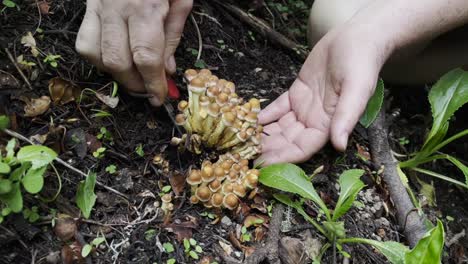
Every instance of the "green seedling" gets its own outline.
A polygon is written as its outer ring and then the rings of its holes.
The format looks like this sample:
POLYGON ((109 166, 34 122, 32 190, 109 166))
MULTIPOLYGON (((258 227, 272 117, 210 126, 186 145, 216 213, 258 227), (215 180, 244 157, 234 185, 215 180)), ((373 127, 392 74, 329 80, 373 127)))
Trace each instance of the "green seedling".
POLYGON ((183 243, 184 247, 184 252, 191 258, 198 261, 199 257, 198 253, 199 254, 203 253, 203 249, 199 246, 196 240, 192 238, 188 239, 184 239, 183 243))
POLYGON ((408 139, 405 137, 400 137, 398 140, 399 144, 402 146, 404 146, 410 143, 409 139, 408 139))
POLYGON ((100 159, 104 157, 105 155, 106 148, 105 147, 101 147, 99 148, 95 151, 93 153, 93 157, 100 159))
POLYGON ((162 192, 161 196, 168 193, 172 190, 172 187, 169 185, 165 185, 167 186, 163 186, 161 190, 162 192))
POLYGON ((25 208, 23 210, 23 217, 29 221, 31 223, 33 223, 37 221, 40 217, 38 213, 38 207, 36 206, 32 206, 31 209, 25 208))
POLYGON ((156 237, 157 233, 158 232, 154 229, 149 229, 145 231, 144 236, 145 236, 145 240, 150 241, 151 241, 156 237))
POLYGON ((173 243, 167 242, 163 244, 163 247, 166 253, 169 253, 167 254, 174 252, 174 246, 171 244, 173 243))
POLYGON ((314 261, 314 263, 319 263, 322 256, 330 247, 334 247, 339 253, 348 258, 350 254, 343 250, 343 244, 350 243, 363 243, 371 245, 380 251, 391 262, 395 264, 414 263, 439 263, 444 243, 443 226, 439 220, 438 225, 429 232, 411 251, 404 245, 393 241, 381 242, 368 239, 347 237, 344 222, 340 220, 342 216, 346 214, 353 204, 359 191, 365 186, 360 179, 364 172, 363 170, 355 169, 344 171, 339 178, 340 194, 334 210, 330 211, 318 194, 308 177, 302 169, 295 165, 291 164, 275 164, 261 169, 259 180, 263 185, 283 191, 295 194, 300 196, 299 200, 293 201, 288 195, 282 194, 275 194, 274 197, 281 202, 293 208, 306 220, 310 222, 321 234, 327 238, 327 242, 323 247, 319 256, 314 261), (304 200, 309 200, 316 204, 323 213, 323 220, 318 218, 314 219, 307 214, 303 208, 304 200), (418 258, 424 262, 413 262, 418 258), (427 250, 428 246, 431 246, 431 251, 427 250))
POLYGON ((213 219, 212 220, 216 218, 216 215, 212 213, 204 212, 203 212, 199 214, 201 215, 199 216, 208 217, 209 219, 213 219))
POLYGON ((103 140, 112 141, 113 139, 112 134, 105 128, 107 127, 101 127, 99 132, 96 137, 99 139, 103 140))
POLYGON ((196 61, 194 65, 196 68, 203 69, 207 68, 207 66, 204 60, 200 59, 196 61))
POLYGON ((89 218, 97 197, 94 192, 95 185, 96 181, 96 174, 94 173, 89 173, 85 180, 80 182, 78 186, 76 198, 76 202, 82 213, 85 218, 89 218))
POLYGON ((61 59, 61 55, 48 54, 44 59, 43 62, 46 63, 47 63, 54 68, 57 68, 58 64, 58 60, 61 59))
POLYGON ((107 240, 104 238, 106 237, 102 236, 94 239, 93 240, 90 244, 85 244, 82 248, 81 254, 83 258, 86 258, 91 252, 93 248, 96 248, 101 244, 107 240))
POLYGON ((141 143, 135 148, 135 152, 138 156, 143 157, 144 157, 145 154, 143 149, 143 145, 141 143))
POLYGON ((115 174, 117 170, 117 169, 116 165, 112 164, 108 166, 105 168, 105 171, 111 174, 115 174))
POLYGON ((241 231, 241 242, 250 242, 251 240, 252 235, 249 233, 246 227, 247 226, 242 226, 241 231))

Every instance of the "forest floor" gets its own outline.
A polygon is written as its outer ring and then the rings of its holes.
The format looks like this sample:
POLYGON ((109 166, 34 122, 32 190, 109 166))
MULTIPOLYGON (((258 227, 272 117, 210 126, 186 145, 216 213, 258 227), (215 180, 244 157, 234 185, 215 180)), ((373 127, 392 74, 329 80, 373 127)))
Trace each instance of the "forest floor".
MULTIPOLYGON (((57 214, 67 214, 75 218, 80 236, 88 243, 96 237, 105 236, 106 241, 88 257, 79 261, 83 263, 165 263, 169 258, 181 263, 200 263, 184 252, 183 237, 192 237, 203 250, 198 254, 203 263, 223 262, 223 254, 240 261, 262 246, 266 238, 274 200, 268 190, 260 190, 255 199, 247 201, 236 211, 217 211, 190 204, 188 200, 190 190, 184 186, 184 176, 191 167, 199 167, 202 157, 188 153, 180 153, 169 143, 176 130, 164 108, 154 110, 145 99, 132 98, 119 88, 119 105, 112 109, 88 92, 80 103, 54 104, 43 114, 33 117, 25 117, 23 100, 49 95, 49 81, 56 76, 82 89, 87 88, 109 94, 112 89, 112 79, 81 58, 74 49, 75 38, 85 10, 84 1, 57 0, 47 1, 18 1, 19 8, 3 8, 0 14, 0 113, 10 115, 13 130, 28 138, 45 139, 43 143, 58 152, 60 157, 79 170, 96 172, 98 181, 124 194, 125 198, 96 185, 97 201, 89 219, 83 218, 75 202, 77 185, 84 177, 60 165, 55 165, 63 183, 58 197, 49 203, 37 198, 52 197, 58 190, 57 177, 51 169, 46 175, 44 189, 38 196, 25 196, 25 208, 37 207, 40 218, 31 224, 20 215, 9 215, 0 226, 4 236, 0 244, 0 263, 73 263, 59 258, 63 254, 77 259, 79 254, 67 253, 69 246, 58 239, 51 225, 57 214), (160 194, 175 192, 174 209, 170 217, 164 217, 159 208, 160 194), (21 56, 24 63, 33 61, 34 65, 19 64, 31 84, 31 88, 25 82, 4 50, 9 51, 15 59, 21 56), (40 53, 37 58, 20 41, 28 32, 32 33, 40 53), (156 155, 162 155, 170 164, 170 173, 165 173, 151 162, 156 155), (241 230, 248 215, 266 220, 261 224, 241 230), (56 68, 43 60, 47 54, 59 55, 56 68), (92 154, 100 147, 106 147, 103 157, 97 158, 92 154), (166 243, 171 243, 175 251, 165 252, 166 243), (115 166, 115 172, 108 168, 115 166)), ((273 44, 213 1, 200 1, 195 4, 193 15, 202 35, 202 54, 197 66, 206 67, 218 76, 234 82, 241 97, 265 99, 263 107, 288 89, 301 67, 302 59, 293 52, 273 44)), ((313 183, 326 203, 332 205, 338 196, 337 176, 347 168, 360 168, 367 171, 363 179, 367 186, 358 196, 359 206, 352 209, 344 218, 347 234, 384 241, 406 241, 397 222, 387 188, 370 159, 367 130, 357 125, 345 153, 338 153, 329 145, 310 160, 299 165, 309 174, 322 165, 323 169, 314 179, 313 183)), ((431 123, 430 109, 427 100, 427 87, 392 87, 387 96, 387 113, 391 120, 389 140, 395 153, 410 154, 420 147, 431 123)), ((467 192, 444 182, 420 176, 426 182, 433 180, 436 193, 433 207, 419 194, 427 214, 443 219, 448 240, 468 228, 467 192)), ((292 210, 286 209, 282 221, 280 252, 285 263, 306 263, 308 253, 315 243, 322 243, 313 228, 292 210)), ((269 22, 275 29, 298 43, 306 44, 304 23, 308 7, 296 7, 302 12, 300 16, 292 16, 293 9, 280 11, 275 5, 264 6, 255 1, 238 6, 269 22)), ((199 41, 194 23, 189 19, 176 55, 177 73, 173 77, 181 91, 183 97, 187 96, 181 73, 195 65, 199 41)), ((343 248, 351 255, 351 263, 387 263, 383 256, 368 246, 356 245, 343 248)), ((444 263, 467 263, 468 238, 462 237, 444 250, 444 263)), ((462 140, 443 149, 447 153, 467 162, 468 142, 462 140)), ((462 179, 462 175, 448 163, 438 162, 427 167, 462 179)), ((466 127, 466 107, 457 114, 449 133, 466 127)), ((333 263, 333 251, 328 251, 321 263, 333 263)), ((0 145, 5 145, 11 137, 0 133, 0 145)), ((305 210, 313 217, 318 214, 310 204, 305 210)), ((415 192, 421 187, 418 181, 412 181, 415 192)), ((82 241, 72 244, 80 248, 82 241)), ((338 263, 346 263, 337 255, 338 263)), ((175 108, 178 102, 169 101, 175 108)))

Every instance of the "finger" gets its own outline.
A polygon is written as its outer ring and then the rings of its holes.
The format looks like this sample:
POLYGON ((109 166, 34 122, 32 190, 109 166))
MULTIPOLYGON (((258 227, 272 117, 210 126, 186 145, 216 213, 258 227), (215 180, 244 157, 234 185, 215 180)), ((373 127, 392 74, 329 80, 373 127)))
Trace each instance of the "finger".
POLYGON ((293 145, 288 145, 286 146, 285 147, 285 151, 273 151, 263 152, 261 156, 257 159, 255 163, 261 163, 262 166, 267 166, 272 164, 283 163, 298 163, 304 161, 304 155, 300 149, 297 146, 293 145))
POLYGON ((99 17, 97 13, 99 8, 97 1, 88 1, 85 15, 83 19, 82 23, 78 32, 75 44, 75 48, 79 54, 86 58, 89 62, 93 64, 97 67, 101 69, 103 68, 101 57, 101 22, 99 17))
POLYGON ((166 44, 164 55, 166 70, 171 74, 175 73, 176 67, 176 62, 175 64, 174 54, 179 43, 184 28, 185 22, 192 8, 193 2, 192 0, 171 0, 169 12, 165 22, 166 44))
POLYGON ((145 90, 142 78, 134 66, 129 44, 128 26, 122 15, 110 8, 103 10, 102 16, 101 37, 101 51, 102 63, 106 71, 110 72, 116 80, 117 80, 132 92, 144 92, 145 90))
POLYGON ((259 113, 258 119, 260 124, 266 124, 270 123, 279 119, 290 111, 291 109, 289 98, 289 92, 285 92, 279 97, 259 113))
POLYGON ((377 77, 371 78, 360 78, 356 76, 353 80, 344 81, 341 88, 341 94, 339 99, 332 119, 331 128, 331 140, 334 146, 338 150, 343 151, 346 149, 348 138, 365 109, 369 99, 374 90, 377 81, 377 77))
POLYGON ((282 129, 278 123, 279 122, 275 122, 265 126, 264 129, 264 134, 269 135, 273 135, 279 133, 281 133, 282 129))
POLYGON ((136 14, 129 17, 128 22, 130 38, 130 44, 133 60, 144 81, 145 87, 148 93, 155 95, 150 101, 154 106, 160 106, 163 102, 167 94, 167 85, 165 73, 164 53, 165 45, 164 28, 163 28, 165 17, 169 9, 167 1, 148 1, 152 3, 136 13, 136 14))

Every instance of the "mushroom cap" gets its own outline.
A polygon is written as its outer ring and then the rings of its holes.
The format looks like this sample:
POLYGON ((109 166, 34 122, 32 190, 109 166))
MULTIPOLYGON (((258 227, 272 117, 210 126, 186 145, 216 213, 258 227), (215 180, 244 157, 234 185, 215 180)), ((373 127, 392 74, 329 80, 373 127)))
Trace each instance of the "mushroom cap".
POLYGON ((220 89, 224 88, 224 87, 227 82, 227 80, 223 79, 219 79, 216 86, 220 89))
POLYGON ((162 202, 164 203, 168 203, 172 201, 172 197, 170 193, 166 193, 168 194, 164 194, 161 198, 162 202))
POLYGON ((235 91, 236 86, 235 85, 233 82, 228 81, 224 86, 224 87, 229 89, 231 93, 234 93, 235 91))
POLYGON ((202 181, 205 182, 210 182, 215 179, 215 176, 214 171, 212 166, 208 165, 202 168, 201 173, 202 181))
POLYGON ((206 202, 210 200, 212 193, 210 189, 206 186, 201 186, 196 190, 196 194, 195 194, 198 199, 203 202, 206 202))
POLYGON ((209 77, 213 74, 212 73, 209 69, 201 69, 199 72, 199 74, 200 76, 209 77))
POLYGON ((185 115, 183 114, 177 114, 175 118, 176 124, 180 126, 184 125, 186 121, 185 115))
POLYGON ((237 164, 233 164, 232 166, 232 170, 238 172, 242 171, 241 170, 241 166, 240 165, 236 163, 237 164))
POLYGON ((224 171, 225 174, 229 172, 233 163, 232 162, 231 160, 226 160, 221 163, 221 167, 224 171))
POLYGON ((246 159, 241 159, 239 163, 243 170, 246 165, 248 169, 249 161, 246 159))
POLYGON ((201 167, 203 168, 205 166, 211 166, 212 164, 213 163, 209 160, 207 159, 203 161, 201 167))
POLYGON ((241 131, 236 134, 236 135, 238 139, 242 142, 244 142, 248 139, 248 135, 246 131, 241 131))
POLYGON ((162 154, 158 154, 154 156, 152 162, 152 163, 156 165, 160 165, 162 164, 164 160, 162 156, 160 155, 162 154))
POLYGON ((199 170, 191 170, 189 177, 187 177, 187 182, 188 184, 194 186, 192 185, 197 185, 201 183, 202 181, 202 179, 201 174, 199 170))
POLYGON ((215 96, 219 95, 220 92, 218 88, 214 86, 210 87, 207 90, 207 96, 210 97, 217 97, 215 96))
POLYGON ((231 170, 229 173, 228 177, 231 182, 234 182, 238 180, 239 176, 239 172, 237 171, 231 170))
POLYGON ((229 88, 225 87, 223 87, 221 91, 223 92, 221 93, 224 93, 228 95, 229 95, 231 94, 231 90, 229 88))
POLYGON ((241 107, 242 110, 247 113, 251 111, 251 105, 248 101, 247 103, 243 104, 241 107))
POLYGON ((194 195, 193 194, 190 198, 190 203, 195 204, 197 204, 199 201, 199 199, 194 195))
POLYGON ((213 193, 216 192, 222 187, 221 182, 220 180, 216 179, 214 180, 209 184, 209 188, 213 193))
POLYGON ((249 102, 251 105, 251 109, 252 111, 257 113, 260 112, 261 109, 260 102, 259 100, 255 98, 251 98, 249 101, 249 102))
POLYGON ((217 117, 218 116, 220 112, 220 108, 218 104, 214 103, 211 103, 208 108, 208 111, 207 111, 209 115, 213 117, 217 117))
POLYGON ((247 187, 251 188, 255 188, 257 186, 258 182, 258 175, 257 175, 254 173, 248 173, 245 178, 245 183, 247 187))
POLYGON ((244 197, 246 195, 246 191, 245 187, 241 184, 236 183, 234 184, 233 185, 233 193, 240 197, 244 197))
POLYGON ((210 87, 214 87, 217 83, 219 79, 216 75, 212 75, 208 77, 207 80, 207 85, 210 87))
POLYGON ((237 114, 237 118, 240 120, 245 120, 246 114, 244 111, 238 111, 237 114))
POLYGON ((209 97, 205 95, 201 95, 199 98, 200 104, 201 105, 207 106, 210 102, 210 101, 209 97))
POLYGON ((195 78, 198 74, 196 70, 192 69, 187 69, 184 74, 185 80, 186 78, 189 82, 190 81, 195 78))
POLYGON ((178 110, 182 112, 186 109, 187 109, 188 105, 188 102, 184 100, 181 100, 178 104, 178 110))
POLYGON ((236 162, 238 162, 240 159, 241 158, 239 153, 234 153, 236 154, 232 154, 232 159, 236 162))
POLYGON ((189 86, 188 84, 188 88, 191 92, 200 94, 204 92, 205 92, 206 89, 205 84, 205 80, 199 77, 197 77, 191 80, 189 86))
POLYGON ((215 207, 221 207, 223 205, 224 195, 220 193, 215 193, 211 198, 211 204, 215 207))
POLYGON ((221 180, 225 178, 225 173, 224 169, 220 166, 215 166, 214 170, 214 174, 216 178, 221 180))
POLYGON ((257 113, 255 112, 251 112, 253 111, 250 112, 246 115, 245 120, 251 123, 256 123, 258 119, 257 118, 257 113))
POLYGON ((223 114, 223 121, 226 126, 232 126, 236 119, 236 116, 231 112, 227 112, 223 114))
POLYGON ((232 193, 233 191, 233 184, 232 184, 228 182, 224 182, 222 186, 222 187, 221 191, 225 194, 232 193))
POLYGON ((225 196, 223 200, 223 206, 228 209, 231 210, 232 210, 238 207, 239 201, 237 196, 231 193, 226 195, 225 196))
POLYGON ((223 106, 227 103, 229 98, 228 94, 221 92, 221 94, 220 92, 216 98, 216 103, 218 103, 218 105, 223 106))
POLYGON ((255 129, 252 127, 248 127, 250 128, 247 128, 246 132, 249 137, 253 135, 255 133, 255 129))

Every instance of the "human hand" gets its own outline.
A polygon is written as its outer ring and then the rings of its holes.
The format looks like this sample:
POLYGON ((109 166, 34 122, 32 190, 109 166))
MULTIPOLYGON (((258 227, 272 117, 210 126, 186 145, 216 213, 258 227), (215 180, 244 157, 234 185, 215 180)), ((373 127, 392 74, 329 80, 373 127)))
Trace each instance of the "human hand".
POLYGON ((176 68, 174 53, 179 43, 186 19, 192 8, 193 0, 87 0, 87 10, 78 34, 76 42, 76 50, 97 67, 112 74, 114 78, 125 86, 130 92, 139 93, 148 93, 154 96, 149 99, 154 106, 160 106, 166 97, 167 91, 166 72, 170 74, 175 72, 176 68))
POLYGON ((268 134, 262 137, 262 156, 256 161, 266 165, 283 162, 290 162, 295 163, 305 161, 322 148, 330 138, 336 149, 342 151, 346 149, 348 137, 364 111, 368 101, 374 91, 380 69, 390 53, 389 44, 378 40, 379 38, 373 30, 366 25, 362 27, 355 25, 346 25, 342 27, 331 31, 319 41, 309 55, 297 78, 288 91, 282 95, 263 110, 259 115, 259 123, 266 125, 264 131, 268 134))

